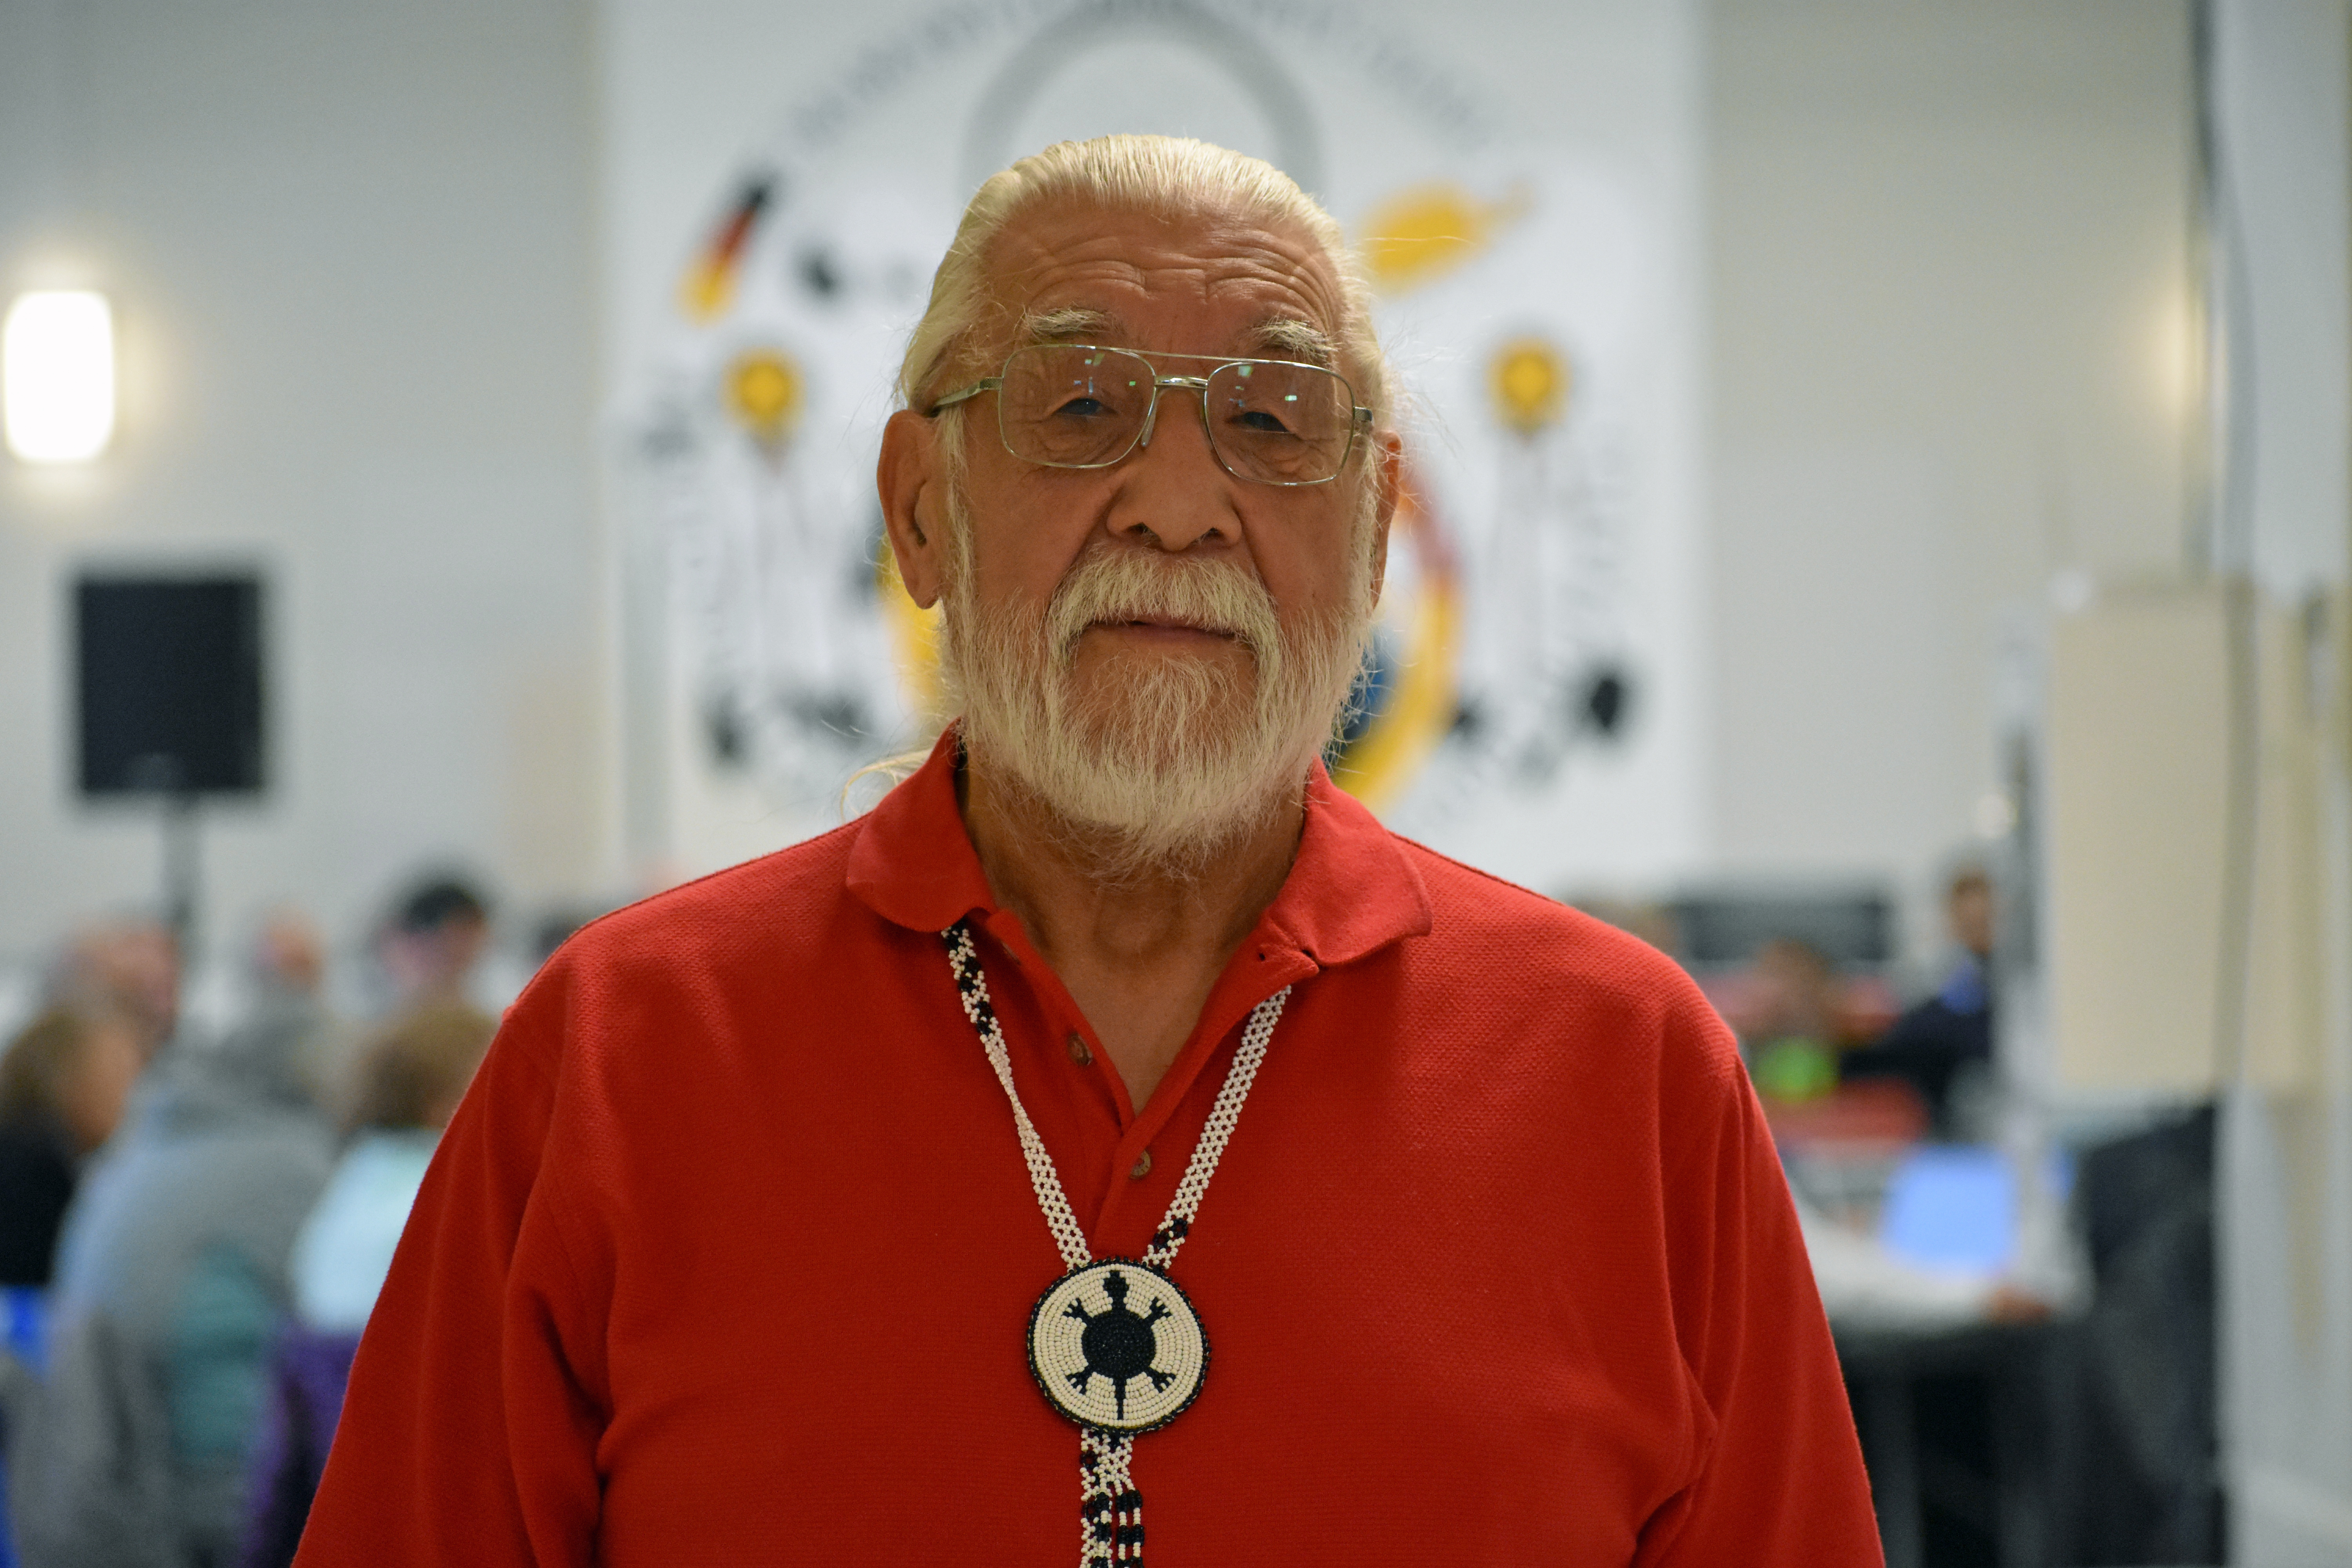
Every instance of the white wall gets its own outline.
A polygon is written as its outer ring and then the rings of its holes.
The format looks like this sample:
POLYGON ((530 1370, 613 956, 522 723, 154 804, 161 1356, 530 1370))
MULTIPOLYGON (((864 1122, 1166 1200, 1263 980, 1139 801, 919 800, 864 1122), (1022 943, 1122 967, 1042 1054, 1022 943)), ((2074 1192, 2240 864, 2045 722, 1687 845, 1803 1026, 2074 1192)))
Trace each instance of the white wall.
MULTIPOLYGON (((2227 278, 2230 443, 2220 560, 2247 573, 2289 614, 2308 594, 2333 592, 2332 656, 2316 695, 2335 707, 2316 774, 2318 831, 2305 829, 2299 857, 2317 860, 2324 896, 2307 980, 2326 994, 2310 999, 2300 1042, 2252 1026, 2239 1077, 2225 1099, 2221 1207, 2226 1471, 2231 1497, 2231 1562, 2287 1568, 2352 1562, 2352 797, 2347 797, 2346 707, 2346 552, 2352 528, 2347 434, 2352 430, 2352 132, 2347 131, 2347 72, 2352 72, 2352 8, 2342 0, 2223 0, 2216 8, 2213 98, 2220 151, 2217 246, 2227 278)), ((2266 715, 2261 749, 2263 832, 2296 832, 2277 785, 2294 760, 2272 740, 2279 721, 2266 715)), ((2262 647, 2264 689, 2295 683, 2273 663, 2302 658, 2301 637, 2262 647)), ((2260 986, 2280 928, 2263 925, 2259 880, 2252 973, 2260 986)), ((2253 1021, 2289 1011, 2257 994, 2253 1021)))
MULTIPOLYGON (((2347 8, 2341 0, 2225 0, 2215 9, 2222 196, 2215 240, 2227 289, 2229 456, 2217 542, 2201 491, 2208 431, 2198 403, 2192 30, 2186 4, 1995 2, 1895 7, 1864 0, 1715 0, 1710 44, 1717 824, 1724 864, 1756 870, 1893 867, 1915 879, 1969 834, 1973 798, 1993 784, 1994 646, 2002 624, 2032 628, 2065 579, 2179 583, 2213 564, 2251 574, 2276 610, 2345 582, 2352 265, 2347 267, 2347 8)), ((2224 1445, 2235 1562, 2267 1567, 2352 1560, 2352 1024, 2347 1024, 2347 803, 2340 692, 2316 853, 2326 885, 2323 1027, 2293 1074, 2250 1075, 2227 1093, 2221 1184, 2224 1445)), ((2332 677, 2344 679, 2344 599, 2334 603, 2332 677)), ((2284 799, 2264 740, 2263 811, 2284 799)))
POLYGON ((0 956, 29 954, 90 913, 152 900, 158 879, 156 830, 137 812, 81 807, 72 798, 67 584, 82 562, 254 561, 269 573, 271 792, 262 805, 221 809, 205 834, 209 924, 227 937, 267 901, 295 900, 348 940, 397 877, 426 857, 477 865, 517 903, 589 892, 614 876, 599 534, 594 519, 591 428, 598 370, 592 163, 598 144, 588 12, 561 0, 504 0, 497 5, 232 0, 169 7, 108 0, 13 0, 0 7, 0 287, 86 283, 110 291, 121 323, 124 410, 117 446, 88 473, 38 473, 0 458, 0 956))
POLYGON ((1725 867, 1752 873, 1896 872, 1920 892, 1939 858, 1969 842, 1977 801, 1994 786, 1994 653, 2000 621, 2033 621, 2055 574, 2132 574, 2177 571, 2189 509, 2192 129, 2188 5, 2134 0, 1887 5, 1876 0, 1717 0, 1710 7, 1709 139, 1716 843, 1725 867))

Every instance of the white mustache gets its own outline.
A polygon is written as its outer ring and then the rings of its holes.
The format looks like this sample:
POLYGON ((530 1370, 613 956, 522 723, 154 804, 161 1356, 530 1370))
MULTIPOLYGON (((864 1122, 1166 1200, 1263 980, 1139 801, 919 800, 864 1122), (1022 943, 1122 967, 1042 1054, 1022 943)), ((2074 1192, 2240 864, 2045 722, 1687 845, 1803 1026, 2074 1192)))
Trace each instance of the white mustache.
POLYGON ((1093 552, 1075 564, 1056 590, 1046 612, 1046 644, 1058 663, 1066 666, 1085 631, 1097 625, 1141 621, 1177 624, 1234 637, 1264 660, 1279 647, 1280 629, 1275 601, 1263 584, 1238 566, 1227 563, 1171 560, 1128 548, 1093 552))

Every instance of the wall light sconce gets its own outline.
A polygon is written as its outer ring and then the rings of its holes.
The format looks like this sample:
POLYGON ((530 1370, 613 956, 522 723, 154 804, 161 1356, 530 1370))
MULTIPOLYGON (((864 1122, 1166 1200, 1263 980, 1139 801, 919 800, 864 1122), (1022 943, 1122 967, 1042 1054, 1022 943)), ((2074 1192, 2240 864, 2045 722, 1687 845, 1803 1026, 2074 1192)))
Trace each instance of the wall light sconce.
POLYGON ((108 300, 96 291, 56 289, 23 292, 10 306, 0 330, 0 418, 8 448, 25 462, 48 464, 87 461, 104 450, 114 428, 116 395, 113 322, 108 300))

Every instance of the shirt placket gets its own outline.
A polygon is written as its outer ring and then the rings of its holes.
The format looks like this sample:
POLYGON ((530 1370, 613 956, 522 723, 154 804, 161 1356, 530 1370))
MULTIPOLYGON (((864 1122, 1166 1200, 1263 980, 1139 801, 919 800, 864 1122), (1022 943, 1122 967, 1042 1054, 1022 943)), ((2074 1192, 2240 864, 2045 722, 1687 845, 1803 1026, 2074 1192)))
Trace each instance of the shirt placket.
POLYGON ((1139 1256, 1173 1195, 1251 1009, 1276 991, 1315 972, 1317 966, 1291 943, 1255 940, 1246 943, 1213 990, 1194 1031, 1146 1107, 1134 1108, 1114 1064, 1057 976, 1031 946, 1016 918, 999 910, 983 927, 1023 977, 1037 1026, 1030 1041, 1013 1041, 1016 1079, 1056 1071, 1085 1074, 1094 1092, 1087 1097, 1112 1114, 1118 1131, 1108 1154, 1079 1181, 1069 1161, 1077 1152, 1072 1129, 1039 1125, 1096 1256, 1139 1256))

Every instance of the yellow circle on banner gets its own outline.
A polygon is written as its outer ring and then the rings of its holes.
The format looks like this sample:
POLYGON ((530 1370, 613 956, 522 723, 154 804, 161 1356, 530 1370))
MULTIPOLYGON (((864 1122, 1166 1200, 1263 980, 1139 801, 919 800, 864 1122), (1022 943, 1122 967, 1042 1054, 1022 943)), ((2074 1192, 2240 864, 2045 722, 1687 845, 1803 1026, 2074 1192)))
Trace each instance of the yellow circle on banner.
POLYGON ((1491 366, 1491 388, 1502 423, 1524 436, 1532 435, 1559 420, 1571 387, 1571 374, 1565 356, 1548 340, 1528 336, 1507 342, 1497 351, 1491 366))
POLYGON ((729 366, 725 384, 727 402, 733 414, 754 437, 769 443, 787 437, 801 410, 804 395, 803 375, 791 359, 773 348, 757 348, 740 353, 729 366))

